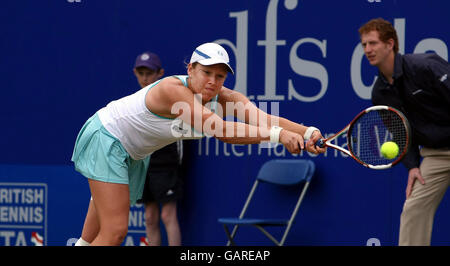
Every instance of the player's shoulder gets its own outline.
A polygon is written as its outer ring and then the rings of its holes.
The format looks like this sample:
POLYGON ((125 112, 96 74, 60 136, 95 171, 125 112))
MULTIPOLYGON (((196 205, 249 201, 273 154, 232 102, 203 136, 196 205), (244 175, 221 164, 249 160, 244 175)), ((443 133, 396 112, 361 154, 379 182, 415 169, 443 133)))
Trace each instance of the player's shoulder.
POLYGON ((160 85, 160 90, 163 95, 172 96, 176 95, 183 92, 184 91, 186 91, 186 87, 187 88, 181 80, 175 76, 170 76, 165 78, 157 85, 160 85))
POLYGON ((170 76, 161 80, 160 84, 164 87, 168 86, 169 87, 173 87, 184 86, 183 81, 182 83, 181 79, 175 76, 170 76))

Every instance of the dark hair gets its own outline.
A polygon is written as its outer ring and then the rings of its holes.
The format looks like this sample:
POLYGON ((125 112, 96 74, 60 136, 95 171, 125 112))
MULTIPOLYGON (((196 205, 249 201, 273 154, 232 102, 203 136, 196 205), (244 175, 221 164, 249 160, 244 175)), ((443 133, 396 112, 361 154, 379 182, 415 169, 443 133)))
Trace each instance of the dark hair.
POLYGON ((370 33, 368 32, 372 31, 376 31, 379 33, 379 37, 382 42, 387 43, 389 39, 393 39, 394 43, 394 45, 393 50, 395 54, 398 53, 399 46, 398 43, 398 39, 397 34, 395 29, 390 22, 385 20, 381 18, 377 18, 369 21, 359 28, 358 33, 359 31, 360 38, 362 34, 370 33))

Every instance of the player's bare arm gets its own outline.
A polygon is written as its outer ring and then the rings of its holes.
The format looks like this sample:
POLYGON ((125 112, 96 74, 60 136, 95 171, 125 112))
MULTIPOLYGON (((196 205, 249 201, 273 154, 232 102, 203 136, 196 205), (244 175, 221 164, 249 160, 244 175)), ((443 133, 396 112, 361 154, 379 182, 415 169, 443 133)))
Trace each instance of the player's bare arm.
MULTIPOLYGON (((224 114, 232 114, 239 119, 249 124, 261 127, 271 128, 274 125, 279 126, 289 131, 299 134, 303 141, 303 137, 307 129, 306 126, 293 122, 285 118, 268 114, 262 110, 258 108, 243 95, 239 92, 234 91, 227 88, 223 87, 220 93, 219 101, 224 110, 224 114), (228 110, 231 106, 234 110, 228 110)), ((309 141, 306 143, 306 147, 309 152, 318 153, 322 153, 326 151, 326 148, 320 148, 314 145, 320 138, 323 138, 319 131, 314 131, 309 141)), ((279 134, 284 135, 283 131, 279 134)))

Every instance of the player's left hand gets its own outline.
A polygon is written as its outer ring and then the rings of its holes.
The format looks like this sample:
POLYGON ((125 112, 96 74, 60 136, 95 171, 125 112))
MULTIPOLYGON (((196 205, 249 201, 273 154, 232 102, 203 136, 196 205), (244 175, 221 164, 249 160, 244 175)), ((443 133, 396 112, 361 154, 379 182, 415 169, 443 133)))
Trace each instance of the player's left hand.
POLYGON ((326 151, 326 147, 322 148, 319 147, 314 144, 320 139, 322 139, 324 138, 320 132, 316 130, 317 131, 314 131, 310 138, 306 143, 305 147, 307 151, 316 154, 323 153, 326 151))
POLYGON ((296 154, 300 153, 304 148, 304 142, 303 137, 299 134, 290 131, 285 129, 282 129, 279 136, 279 142, 283 144, 287 150, 291 153, 296 154))

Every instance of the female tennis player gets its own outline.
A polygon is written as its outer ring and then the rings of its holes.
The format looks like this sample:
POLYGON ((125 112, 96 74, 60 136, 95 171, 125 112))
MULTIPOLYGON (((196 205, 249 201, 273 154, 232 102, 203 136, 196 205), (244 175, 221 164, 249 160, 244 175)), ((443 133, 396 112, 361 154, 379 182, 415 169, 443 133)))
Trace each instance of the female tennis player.
POLYGON ((187 67, 187 75, 167 77, 144 88, 133 94, 112 102, 89 118, 80 131, 76 140, 72 158, 76 170, 87 177, 100 226, 99 232, 91 245, 120 245, 127 234, 129 207, 141 197, 151 153, 181 138, 191 138, 197 136, 209 135, 227 143, 238 144, 254 144, 264 142, 279 142, 291 153, 298 153, 303 149, 315 154, 325 152, 324 148, 315 147, 314 143, 323 137, 316 127, 307 127, 280 117, 270 115, 257 108, 243 95, 223 86, 228 73, 233 71, 229 64, 229 57, 224 48, 214 43, 205 43, 196 48, 187 67), (232 113, 242 122, 225 121, 220 115, 232 113), (237 105, 246 109, 242 112, 234 109, 237 105), (213 110, 223 110, 217 114, 213 110))

